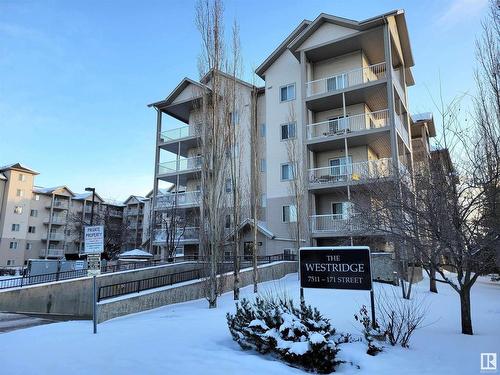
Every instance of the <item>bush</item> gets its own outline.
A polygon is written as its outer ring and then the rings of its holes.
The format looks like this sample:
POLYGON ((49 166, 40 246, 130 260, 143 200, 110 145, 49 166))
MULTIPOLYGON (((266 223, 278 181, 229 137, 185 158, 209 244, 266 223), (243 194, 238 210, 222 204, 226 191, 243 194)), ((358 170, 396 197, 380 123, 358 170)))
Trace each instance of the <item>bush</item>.
POLYGON ((323 317, 318 310, 301 302, 300 307, 296 307, 291 299, 266 297, 268 298, 257 297, 254 303, 244 299, 236 305, 236 311, 235 315, 227 314, 227 319, 230 332, 234 340, 245 350, 253 349, 262 354, 269 354, 286 362, 290 365, 308 371, 320 373, 332 373, 339 362, 335 360, 338 350, 337 344, 333 339, 336 331, 331 325, 329 320, 323 317))
POLYGON ((376 340, 385 341, 385 337, 386 335, 384 331, 380 329, 380 326, 376 320, 374 325, 373 325, 367 309, 365 305, 363 305, 360 310, 359 313, 354 315, 355 320, 361 323, 363 335, 368 345, 367 354, 374 356, 382 351, 382 347, 375 344, 374 341, 376 340))

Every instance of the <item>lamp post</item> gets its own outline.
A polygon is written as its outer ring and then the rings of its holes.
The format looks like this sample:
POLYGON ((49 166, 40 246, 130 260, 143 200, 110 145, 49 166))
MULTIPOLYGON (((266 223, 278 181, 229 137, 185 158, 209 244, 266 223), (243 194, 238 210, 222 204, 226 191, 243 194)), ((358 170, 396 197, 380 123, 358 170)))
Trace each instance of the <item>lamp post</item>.
POLYGON ((84 191, 92 192, 92 202, 91 211, 90 226, 94 225, 93 224, 94 209, 95 197, 95 188, 89 187, 88 187, 84 189, 86 190, 84 191))

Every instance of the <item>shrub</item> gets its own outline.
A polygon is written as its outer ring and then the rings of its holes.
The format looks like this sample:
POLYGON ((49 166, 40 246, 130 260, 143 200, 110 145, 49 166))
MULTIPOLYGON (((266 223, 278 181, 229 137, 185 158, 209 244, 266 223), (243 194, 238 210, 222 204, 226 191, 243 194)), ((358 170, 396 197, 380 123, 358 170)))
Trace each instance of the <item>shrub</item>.
POLYGON ((329 320, 323 317, 318 310, 301 302, 300 307, 296 307, 291 299, 267 297, 268 298, 257 297, 254 302, 244 299, 236 305, 236 311, 235 315, 227 314, 227 319, 230 332, 234 340, 245 350, 252 349, 263 354, 268 354, 286 362, 290 365, 308 371, 320 373, 332 373, 339 362, 335 359, 339 350, 334 340, 335 330, 331 325, 329 320))
POLYGON ((355 320, 361 323, 363 335, 366 341, 368 346, 367 350, 367 354, 374 356, 382 351, 382 347, 375 344, 374 341, 377 340, 385 341, 385 331, 381 330, 379 325, 376 320, 373 328, 372 321, 368 313, 368 311, 365 305, 363 305, 360 310, 359 313, 354 315, 355 320))

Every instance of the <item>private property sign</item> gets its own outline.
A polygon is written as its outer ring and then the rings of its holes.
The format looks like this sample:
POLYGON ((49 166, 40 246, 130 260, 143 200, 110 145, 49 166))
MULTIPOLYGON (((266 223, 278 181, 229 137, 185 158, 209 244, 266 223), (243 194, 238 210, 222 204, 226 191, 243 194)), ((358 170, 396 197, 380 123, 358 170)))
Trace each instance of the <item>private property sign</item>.
POLYGON ((369 247, 363 246, 351 246, 349 247, 309 247, 301 248, 299 252, 300 270, 300 280, 302 288, 346 289, 355 290, 372 290, 372 284, 369 247))
POLYGON ((85 254, 99 254, 103 252, 104 248, 104 230, 103 226, 86 226, 84 234, 84 250, 85 254))

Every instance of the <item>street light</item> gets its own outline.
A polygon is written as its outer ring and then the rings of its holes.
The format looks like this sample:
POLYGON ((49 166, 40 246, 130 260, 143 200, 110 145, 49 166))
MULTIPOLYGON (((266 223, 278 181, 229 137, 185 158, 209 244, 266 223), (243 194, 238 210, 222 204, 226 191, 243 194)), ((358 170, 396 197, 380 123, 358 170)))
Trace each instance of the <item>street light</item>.
POLYGON ((84 189, 86 190, 84 191, 92 192, 92 202, 91 211, 90 226, 94 225, 93 224, 94 209, 95 195, 95 189, 96 188, 88 187, 84 189))

